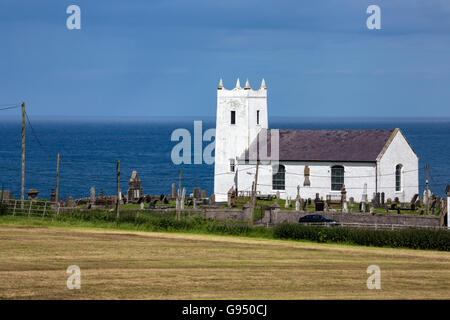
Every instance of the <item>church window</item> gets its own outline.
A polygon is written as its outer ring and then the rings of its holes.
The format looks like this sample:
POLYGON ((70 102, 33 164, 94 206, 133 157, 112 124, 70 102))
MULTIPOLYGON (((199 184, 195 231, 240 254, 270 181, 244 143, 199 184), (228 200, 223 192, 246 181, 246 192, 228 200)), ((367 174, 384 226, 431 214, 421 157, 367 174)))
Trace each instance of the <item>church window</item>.
POLYGON ((260 123, 259 116, 260 116, 260 112, 261 111, 257 110, 257 125, 261 124, 260 123))
POLYGON ((235 172, 235 161, 234 159, 230 159, 230 172, 235 172))
POLYGON ((339 191, 341 190, 344 183, 344 167, 342 166, 333 166, 331 169, 331 190, 334 191, 339 191))
POLYGON ((402 166, 403 165, 399 164, 396 166, 395 175, 395 190, 397 191, 401 191, 401 184, 402 166))
POLYGON ((272 189, 275 190, 285 190, 285 166, 281 165, 279 165, 277 170, 276 171, 277 167, 274 167, 274 172, 272 176, 272 189))
POLYGON ((236 119, 235 118, 235 111, 231 111, 231 124, 235 124, 236 119))

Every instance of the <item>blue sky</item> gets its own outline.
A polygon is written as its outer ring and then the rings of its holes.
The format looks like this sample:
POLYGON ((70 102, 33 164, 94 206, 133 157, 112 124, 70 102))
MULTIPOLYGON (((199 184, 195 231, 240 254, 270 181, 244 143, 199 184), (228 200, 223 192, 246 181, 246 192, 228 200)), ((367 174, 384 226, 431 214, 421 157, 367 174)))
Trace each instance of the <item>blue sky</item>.
MULTIPOLYGON (((259 87, 261 77, 265 78, 268 88, 269 116, 307 117, 338 116, 355 117, 450 117, 450 0, 370 0, 324 0, 320 1, 252 0, 130 1, 0 0, 0 105, 18 101, 26 101, 29 115, 42 117, 61 116, 94 117, 99 116, 132 117, 179 116, 215 116, 217 86, 219 78, 223 78, 225 87, 232 88, 239 76, 242 84, 248 76, 252 87, 259 87), (71 3, 81 6, 82 30, 66 29, 66 9, 71 3), (381 7, 381 30, 368 30, 366 26, 366 9, 372 3, 381 7)), ((1 114, 5 117, 15 110, 1 114)))

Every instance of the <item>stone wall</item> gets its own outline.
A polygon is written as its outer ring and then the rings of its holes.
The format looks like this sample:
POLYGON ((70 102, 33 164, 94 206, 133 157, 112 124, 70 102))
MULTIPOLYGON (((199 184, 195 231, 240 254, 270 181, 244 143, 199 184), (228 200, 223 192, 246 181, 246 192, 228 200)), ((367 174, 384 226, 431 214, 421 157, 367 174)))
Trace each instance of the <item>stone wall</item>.
MULTIPOLYGON (((440 227, 440 216, 425 216, 406 214, 377 214, 373 215, 369 213, 350 213, 330 212, 326 213, 322 212, 316 212, 338 222, 345 223, 380 224, 391 224, 409 226, 436 227, 440 227)), ((277 224, 286 222, 291 223, 298 223, 299 218, 309 214, 314 214, 311 212, 293 211, 271 210, 266 210, 262 223, 277 224)))

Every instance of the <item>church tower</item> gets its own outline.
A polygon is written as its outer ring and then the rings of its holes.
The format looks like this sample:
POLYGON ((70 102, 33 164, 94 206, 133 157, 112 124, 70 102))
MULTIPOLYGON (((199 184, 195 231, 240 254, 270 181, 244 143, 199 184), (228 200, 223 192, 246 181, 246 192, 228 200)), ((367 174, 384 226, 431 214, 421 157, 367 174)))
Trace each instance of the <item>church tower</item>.
POLYGON ((214 192, 216 201, 227 201, 227 194, 230 188, 237 186, 237 158, 241 156, 250 145, 261 129, 268 129, 267 95, 267 89, 263 78, 260 88, 256 90, 251 89, 248 78, 243 89, 238 78, 235 88, 230 90, 225 89, 221 78, 219 84, 217 91, 217 109, 216 122, 215 155, 214 192))

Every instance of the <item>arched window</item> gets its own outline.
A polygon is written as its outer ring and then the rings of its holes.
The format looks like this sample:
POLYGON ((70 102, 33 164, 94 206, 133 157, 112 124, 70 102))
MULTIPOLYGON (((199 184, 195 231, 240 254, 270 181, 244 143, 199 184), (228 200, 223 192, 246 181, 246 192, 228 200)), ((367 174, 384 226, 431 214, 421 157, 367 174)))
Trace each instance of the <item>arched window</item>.
POLYGON ((278 168, 276 167, 273 168, 272 183, 272 189, 275 190, 285 190, 285 166, 281 165, 279 165, 278 168))
POLYGON ((399 164, 396 166, 395 175, 395 190, 397 191, 401 191, 401 187, 402 171, 402 166, 403 165, 399 164))
POLYGON ((331 168, 331 190, 335 191, 339 191, 341 190, 344 183, 344 167, 342 166, 336 165, 331 168))

